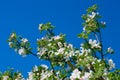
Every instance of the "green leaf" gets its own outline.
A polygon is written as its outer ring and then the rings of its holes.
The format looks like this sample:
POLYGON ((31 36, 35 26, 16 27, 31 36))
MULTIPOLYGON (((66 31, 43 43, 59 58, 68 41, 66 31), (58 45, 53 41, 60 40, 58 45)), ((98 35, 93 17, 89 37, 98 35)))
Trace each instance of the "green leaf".
POLYGON ((96 4, 92 6, 87 9, 88 14, 89 13, 96 12, 96 11, 98 8, 97 4, 96 4))

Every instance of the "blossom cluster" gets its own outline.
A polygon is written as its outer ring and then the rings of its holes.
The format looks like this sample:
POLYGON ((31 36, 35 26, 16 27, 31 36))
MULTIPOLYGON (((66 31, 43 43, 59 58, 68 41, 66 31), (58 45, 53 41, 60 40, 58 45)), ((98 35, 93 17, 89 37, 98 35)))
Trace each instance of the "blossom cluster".
POLYGON ((72 44, 67 44, 64 39, 65 36, 62 34, 59 35, 50 37, 51 38, 44 37, 41 39, 37 39, 38 46, 37 51, 38 49, 38 53, 37 53, 40 58, 47 59, 48 57, 46 56, 49 56, 49 58, 55 59, 54 60, 59 58, 61 60, 65 60, 66 61, 71 60, 69 59, 73 56, 77 56, 80 52, 80 51, 75 49, 72 44))
POLYGON ((16 33, 12 33, 10 36, 10 38, 8 40, 10 48, 12 48, 16 51, 14 52, 18 52, 18 54, 24 57, 29 53, 28 50, 31 50, 30 45, 30 43, 29 43, 27 38, 21 38, 21 37, 16 35, 16 33))
POLYGON ((20 72, 14 73, 13 75, 7 72, 5 72, 2 76, 0 76, 0 80, 25 80, 25 78, 23 78, 23 75, 20 72), (14 75, 14 76, 13 76, 14 75))
POLYGON ((45 79, 49 80, 47 79, 49 78, 53 75, 52 70, 49 70, 47 65, 41 64, 43 65, 37 66, 36 65, 32 68, 34 69, 30 72, 28 72, 28 76, 27 80, 47 80, 45 79))
POLYGON ((96 40, 89 39, 89 43, 91 46, 91 48, 101 48, 101 46, 99 42, 98 44, 96 40))
POLYGON ((80 77, 81 73, 78 69, 77 69, 73 70, 73 71, 70 77, 71 80, 77 80, 75 79, 84 80, 90 80, 88 79, 92 76, 92 72, 85 72, 85 73, 82 77, 81 75, 80 77))

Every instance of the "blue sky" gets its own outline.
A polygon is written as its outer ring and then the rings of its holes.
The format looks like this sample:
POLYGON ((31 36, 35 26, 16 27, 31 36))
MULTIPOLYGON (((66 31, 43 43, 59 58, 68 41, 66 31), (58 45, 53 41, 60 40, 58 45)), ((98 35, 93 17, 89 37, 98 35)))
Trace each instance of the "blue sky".
POLYGON ((100 8, 99 11, 102 16, 104 17, 101 19, 107 23, 107 28, 102 30, 103 39, 104 47, 106 48, 110 46, 115 50, 115 54, 111 56, 108 56, 108 58, 112 58, 116 64, 116 68, 120 68, 120 46, 119 48, 120 42, 120 26, 119 28, 120 10, 119 11, 120 4, 119 6, 120 1, 118 0, 70 0, 1 0, 0 3, 0 51, 0 71, 5 71, 8 67, 12 67, 16 70, 17 70, 21 71, 26 77, 28 70, 29 72, 34 65, 38 65, 46 63, 46 62, 38 60, 38 59, 30 55, 28 57, 24 58, 23 58, 16 53, 15 54, 14 50, 10 49, 8 45, 7 40, 11 32, 15 31, 17 34, 22 36, 28 38, 31 43, 31 45, 34 49, 33 52, 36 53, 36 39, 41 37, 41 35, 38 30, 38 24, 41 23, 51 22, 55 27, 56 25, 55 31, 57 35, 61 32, 68 35, 67 36, 66 38, 68 42, 75 44, 73 45, 79 48, 79 44, 81 43, 81 40, 77 38, 77 34, 81 32, 82 28, 81 24, 82 22, 81 15, 87 12, 84 11, 90 6, 94 4, 98 4, 100 8))

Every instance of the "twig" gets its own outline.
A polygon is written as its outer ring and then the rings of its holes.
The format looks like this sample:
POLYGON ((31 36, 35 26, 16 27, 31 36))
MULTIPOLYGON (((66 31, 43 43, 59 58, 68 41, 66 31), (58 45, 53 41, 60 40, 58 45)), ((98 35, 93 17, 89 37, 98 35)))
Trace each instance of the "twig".
POLYGON ((101 32, 99 27, 99 32, 100 38, 101 50, 101 55, 102 61, 104 56, 103 51, 103 46, 102 41, 102 37, 101 32))
POLYGON ((96 33, 94 32, 93 32, 95 37, 98 42, 99 42, 99 39, 96 33))
POLYGON ((103 50, 102 37, 100 27, 99 22, 96 20, 98 27, 98 31, 100 40, 101 50, 100 52, 102 60, 103 60, 104 57, 103 50))
MULTIPOLYGON (((35 54, 27 49, 24 45, 23 48, 24 48, 31 54, 36 57, 38 57, 37 54, 35 54)), ((20 42, 18 40, 17 42, 18 46, 20 46, 20 42)))
POLYGON ((71 68, 73 71, 75 69, 74 65, 69 61, 67 61, 67 63, 71 68))
POLYGON ((53 67, 52 62, 50 58, 48 57, 50 56, 47 56, 49 61, 53 71, 53 73, 56 77, 57 76, 55 72, 54 65, 53 67))

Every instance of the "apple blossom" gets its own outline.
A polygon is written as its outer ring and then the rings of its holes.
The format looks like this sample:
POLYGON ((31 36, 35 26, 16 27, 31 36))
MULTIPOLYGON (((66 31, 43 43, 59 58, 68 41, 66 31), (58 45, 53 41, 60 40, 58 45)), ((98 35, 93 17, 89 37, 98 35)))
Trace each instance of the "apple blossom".
POLYGON ((22 47, 18 50, 18 53, 24 57, 26 56, 26 49, 22 47))
POLYGON ((48 69, 48 66, 44 64, 41 64, 41 68, 42 67, 46 69, 48 69))
POLYGON ((70 78, 72 80, 80 79, 80 75, 81 73, 78 69, 76 69, 74 70, 73 71, 71 75, 70 78))
POLYGON ((109 70, 112 70, 110 69, 115 68, 115 62, 114 64, 112 59, 109 59, 108 62, 109 66, 109 70))
POLYGON ((12 33, 10 37, 11 38, 17 37, 16 36, 16 34, 14 33, 12 33))
POLYGON ((91 46, 91 48, 101 48, 100 43, 96 43, 98 42, 95 40, 89 39, 89 43, 91 46))
POLYGON ((3 80, 8 80, 9 76, 3 76, 3 80))
POLYGON ((35 65, 33 69, 33 73, 34 72, 38 71, 38 67, 35 65))
POLYGON ((27 38, 22 38, 21 41, 25 43, 29 41, 28 40, 27 38))
POLYGON ((34 77, 36 75, 32 72, 28 72, 28 79, 26 80, 35 80, 34 77))
POLYGON ((42 28, 43 24, 39 24, 39 25, 38 29, 41 30, 42 30, 42 28))
POLYGON ((110 46, 107 50, 107 52, 111 54, 115 52, 114 51, 110 46))

